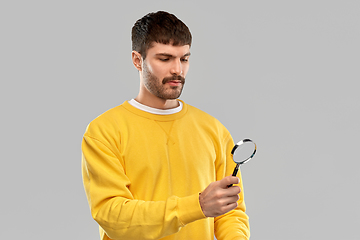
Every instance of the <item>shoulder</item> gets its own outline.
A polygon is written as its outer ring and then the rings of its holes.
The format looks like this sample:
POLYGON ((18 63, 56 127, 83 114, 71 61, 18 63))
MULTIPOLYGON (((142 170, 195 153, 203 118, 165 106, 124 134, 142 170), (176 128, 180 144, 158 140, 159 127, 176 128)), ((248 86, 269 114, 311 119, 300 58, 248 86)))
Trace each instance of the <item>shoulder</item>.
POLYGON ((91 121, 88 125, 86 130, 85 135, 97 135, 101 132, 103 133, 108 131, 112 131, 116 129, 120 124, 123 120, 122 119, 128 114, 126 109, 122 106, 123 104, 120 105, 115 107, 108 110, 97 117, 91 121))
POLYGON ((187 116, 193 120, 197 125, 202 126, 208 129, 210 128, 217 134, 223 135, 227 135, 228 134, 228 130, 226 128, 218 119, 202 110, 198 108, 191 105, 187 104, 188 112, 187 111, 187 116))
POLYGON ((189 104, 185 103, 183 104, 186 104, 187 110, 188 108, 188 113, 192 115, 194 115, 204 117, 209 120, 209 119, 212 120, 217 121, 217 119, 211 115, 200 109, 189 104))
POLYGON ((222 125, 220 121, 213 116, 202 110, 198 108, 188 104, 186 104, 188 109, 188 113, 190 116, 198 118, 198 121, 211 121, 208 123, 217 124, 218 124, 222 125))

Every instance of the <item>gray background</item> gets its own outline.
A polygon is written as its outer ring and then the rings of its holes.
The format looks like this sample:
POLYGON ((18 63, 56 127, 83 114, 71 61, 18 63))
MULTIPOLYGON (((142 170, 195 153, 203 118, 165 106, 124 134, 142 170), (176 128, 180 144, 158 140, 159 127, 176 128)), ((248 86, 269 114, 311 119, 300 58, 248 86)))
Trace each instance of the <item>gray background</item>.
POLYGON ((286 240, 309 239, 359 239, 360 212, 359 201, 359 126, 360 2, 323 0, 300 1, 123 1, 0 1, 1 126, 1 224, 0 239, 99 239, 97 225, 91 218, 82 184, 80 164, 81 156, 80 143, 87 124, 99 114, 137 95, 139 83, 138 73, 131 63, 130 31, 134 22, 148 12, 164 10, 174 13, 188 25, 193 35, 191 66, 186 85, 181 99, 217 117, 230 131, 236 141, 246 137, 254 139, 258 145, 258 153, 253 161, 242 167, 247 209, 250 218, 252 239, 286 240))

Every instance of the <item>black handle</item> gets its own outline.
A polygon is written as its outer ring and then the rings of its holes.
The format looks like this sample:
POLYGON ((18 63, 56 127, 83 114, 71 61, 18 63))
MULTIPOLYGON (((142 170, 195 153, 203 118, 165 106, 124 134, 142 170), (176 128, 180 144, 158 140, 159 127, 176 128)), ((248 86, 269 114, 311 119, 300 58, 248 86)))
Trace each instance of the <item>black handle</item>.
MULTIPOLYGON (((238 172, 239 168, 240 163, 239 165, 238 163, 234 169, 232 176, 236 176, 238 172)), ((234 185, 232 184, 231 184, 227 186, 228 188, 234 185)))

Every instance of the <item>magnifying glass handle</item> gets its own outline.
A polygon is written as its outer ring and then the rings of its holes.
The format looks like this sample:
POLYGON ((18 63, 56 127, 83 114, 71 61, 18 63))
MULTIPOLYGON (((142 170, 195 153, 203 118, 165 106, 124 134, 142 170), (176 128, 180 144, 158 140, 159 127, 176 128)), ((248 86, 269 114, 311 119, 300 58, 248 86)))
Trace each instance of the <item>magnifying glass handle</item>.
POLYGON ((234 169, 232 176, 236 176, 238 172, 239 168, 238 164, 234 169))
MULTIPOLYGON (((236 176, 238 172, 239 168, 239 164, 238 163, 234 169, 232 176, 236 176)), ((226 187, 230 187, 234 184, 231 184, 226 187)))

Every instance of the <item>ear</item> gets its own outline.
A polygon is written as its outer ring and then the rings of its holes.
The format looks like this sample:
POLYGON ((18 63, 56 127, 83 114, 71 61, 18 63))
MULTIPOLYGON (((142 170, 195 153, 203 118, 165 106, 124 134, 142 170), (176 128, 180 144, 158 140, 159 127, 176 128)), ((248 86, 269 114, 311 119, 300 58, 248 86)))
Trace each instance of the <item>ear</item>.
POLYGON ((138 71, 142 71, 142 57, 140 53, 136 51, 132 51, 132 61, 135 67, 138 71))

